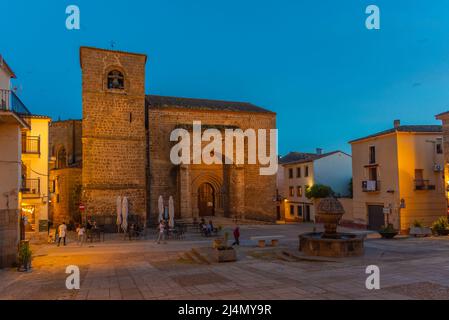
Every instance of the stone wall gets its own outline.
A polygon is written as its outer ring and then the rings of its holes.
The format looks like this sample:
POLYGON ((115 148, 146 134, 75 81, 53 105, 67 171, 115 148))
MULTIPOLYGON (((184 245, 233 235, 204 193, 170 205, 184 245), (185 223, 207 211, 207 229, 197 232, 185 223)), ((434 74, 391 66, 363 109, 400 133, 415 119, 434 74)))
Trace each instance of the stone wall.
POLYGON ((18 231, 19 223, 19 210, 13 209, 0 209, 0 268, 5 268, 13 266, 17 260, 17 250, 19 235, 19 229, 18 231))
POLYGON ((75 222, 81 222, 80 215, 79 206, 81 194, 81 186, 82 168, 66 168, 64 169, 55 169, 50 171, 50 183, 54 183, 55 188, 51 199, 50 212, 50 219, 53 223, 54 226, 58 225, 64 222, 68 223, 72 221, 75 222))
MULTIPOLYGON (((66 120, 62 121, 50 122, 49 133, 49 137, 50 157, 56 157, 58 151, 61 147, 65 148, 67 155, 67 165, 69 166, 80 165, 82 160, 82 120, 66 120)), ((55 167, 50 167, 51 170, 55 167)))
POLYGON ((167 203, 169 195, 174 196, 176 208, 182 217, 197 217, 197 188, 201 182, 207 182, 214 186, 215 191, 221 194, 222 208, 217 212, 229 217, 237 215, 243 218, 272 221, 276 221, 276 203, 272 200, 276 193, 276 175, 268 176, 262 176, 259 172, 260 164, 235 166, 213 165, 198 164, 182 166, 181 169, 170 162, 170 151, 175 142, 170 142, 170 134, 178 125, 192 125, 193 121, 201 121, 203 125, 219 125, 223 127, 238 127, 244 130, 248 128, 259 129, 276 129, 275 114, 268 112, 237 112, 167 108, 149 108, 149 146, 150 168, 151 175, 149 180, 150 218, 156 219, 158 212, 158 198, 161 194, 167 203))
POLYGON ((82 47, 80 53, 82 76, 83 131, 82 135, 83 155, 82 186, 82 200, 86 207, 86 215, 101 215, 110 216, 116 213, 116 196, 129 196, 129 214, 136 214, 146 218, 146 176, 147 168, 146 145, 145 108, 145 70, 146 56, 144 55, 82 47), (124 89, 108 89, 107 84, 107 74, 113 70, 119 70, 124 75, 125 81, 124 89))

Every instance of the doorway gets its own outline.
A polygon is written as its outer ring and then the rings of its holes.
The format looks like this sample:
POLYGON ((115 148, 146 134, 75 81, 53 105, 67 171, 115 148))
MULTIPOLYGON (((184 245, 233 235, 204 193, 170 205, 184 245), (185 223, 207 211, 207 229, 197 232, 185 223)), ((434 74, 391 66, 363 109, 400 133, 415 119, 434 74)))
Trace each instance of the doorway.
POLYGON ((368 205, 368 229, 371 230, 378 230, 383 226, 385 225, 385 215, 383 211, 384 206, 382 205, 368 205))
POLYGON ((306 204, 305 207, 304 218, 304 222, 310 222, 311 220, 310 214, 311 215, 310 205, 306 204))
POLYGON ((213 216, 215 212, 215 192, 211 184, 207 183, 204 183, 199 187, 198 192, 198 202, 199 216, 213 216))

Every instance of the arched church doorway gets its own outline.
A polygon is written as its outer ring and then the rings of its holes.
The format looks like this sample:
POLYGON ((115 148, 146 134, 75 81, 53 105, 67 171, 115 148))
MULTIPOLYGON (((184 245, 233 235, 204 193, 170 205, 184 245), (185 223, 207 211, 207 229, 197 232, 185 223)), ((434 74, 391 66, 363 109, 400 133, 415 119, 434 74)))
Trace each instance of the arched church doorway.
POLYGON ((207 183, 202 183, 198 189, 198 204, 199 216, 213 216, 215 213, 215 191, 211 184, 207 183))

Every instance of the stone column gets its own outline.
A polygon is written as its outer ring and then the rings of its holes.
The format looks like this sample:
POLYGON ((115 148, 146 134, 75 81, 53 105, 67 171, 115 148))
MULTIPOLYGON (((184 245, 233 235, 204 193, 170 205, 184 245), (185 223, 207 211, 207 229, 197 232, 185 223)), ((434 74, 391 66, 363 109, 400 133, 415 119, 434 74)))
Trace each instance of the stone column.
POLYGON ((179 174, 180 178, 180 202, 181 218, 192 218, 191 190, 190 171, 189 165, 181 165, 179 174))
POLYGON ((229 205, 231 216, 232 217, 244 218, 245 210, 245 188, 244 169, 244 165, 234 165, 230 167, 229 174, 230 174, 229 193, 229 205))

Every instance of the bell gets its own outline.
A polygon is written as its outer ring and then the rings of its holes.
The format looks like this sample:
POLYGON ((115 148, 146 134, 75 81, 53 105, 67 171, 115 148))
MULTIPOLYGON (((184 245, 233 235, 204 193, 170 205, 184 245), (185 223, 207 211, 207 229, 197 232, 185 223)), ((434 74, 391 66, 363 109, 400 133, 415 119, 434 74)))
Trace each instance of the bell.
POLYGON ((112 87, 115 88, 120 88, 120 84, 118 78, 114 78, 112 82, 112 87))

